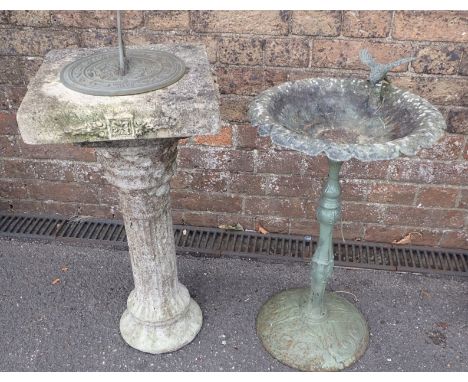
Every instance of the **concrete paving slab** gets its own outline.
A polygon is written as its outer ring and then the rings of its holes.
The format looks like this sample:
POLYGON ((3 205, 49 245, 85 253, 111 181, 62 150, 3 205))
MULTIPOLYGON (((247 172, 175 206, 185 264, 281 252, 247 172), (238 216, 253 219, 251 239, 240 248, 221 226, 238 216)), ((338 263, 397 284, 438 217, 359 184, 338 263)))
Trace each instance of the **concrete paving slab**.
MULTIPOLYGON (((131 348, 120 337, 118 323, 133 285, 128 252, 67 245, 56 243, 28 242, 0 239, 0 371, 294 371, 269 356, 263 349, 255 333, 255 318, 260 307, 270 296, 284 289, 307 285, 309 267, 303 264, 277 264, 237 259, 178 256, 179 277, 200 305, 204 315, 203 329, 192 343, 176 352, 162 355, 145 354, 131 348), (54 285, 52 281, 57 278, 61 280, 54 285)), ((394 273, 382 271, 335 268, 329 288, 354 301, 368 321, 371 333, 369 348, 363 357, 347 371, 468 371, 468 288, 465 279, 394 273)))

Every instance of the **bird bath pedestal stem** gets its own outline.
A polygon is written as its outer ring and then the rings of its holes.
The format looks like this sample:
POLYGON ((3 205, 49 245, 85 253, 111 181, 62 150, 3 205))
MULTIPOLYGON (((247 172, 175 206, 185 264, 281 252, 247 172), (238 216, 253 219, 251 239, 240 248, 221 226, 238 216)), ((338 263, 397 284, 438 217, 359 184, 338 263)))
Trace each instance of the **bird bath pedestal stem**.
POLYGON ((23 140, 30 144, 53 144, 78 143, 95 147, 98 161, 102 166, 107 180, 116 187, 120 200, 120 207, 124 218, 134 282, 134 288, 130 293, 120 324, 121 335, 129 345, 144 352, 159 353, 174 351, 193 340, 202 325, 202 314, 196 302, 190 298, 188 290, 178 282, 174 238, 170 206, 170 181, 175 169, 178 140, 186 136, 217 134, 220 126, 218 96, 205 50, 202 46, 193 44, 166 44, 147 46, 143 52, 137 49, 129 50, 130 63, 129 72, 123 80, 113 85, 123 87, 125 95, 112 96, 116 91, 100 93, 96 92, 78 92, 74 87, 65 86, 60 77, 62 70, 70 65, 79 65, 71 73, 89 88, 102 88, 102 81, 96 83, 93 70, 80 70, 82 62, 102 68, 99 59, 113 53, 113 49, 71 49, 51 51, 46 56, 43 64, 30 84, 17 114, 18 124, 23 140), (171 74, 171 68, 178 72, 181 67, 170 63, 183 61, 183 77, 163 89, 127 94, 128 87, 146 84, 146 76, 158 80, 161 74, 171 74), (171 57, 171 61, 161 61, 161 65, 152 65, 152 58, 171 57), (149 70, 140 70, 141 65, 146 66, 149 70))
POLYGON ((287 365, 306 371, 319 370, 339 370, 347 367, 362 356, 368 346, 368 331, 366 321, 358 310, 345 299, 333 293, 325 292, 326 284, 332 273, 334 261, 332 238, 333 227, 341 215, 339 173, 342 162, 329 160, 329 176, 320 199, 317 217, 320 224, 320 234, 317 248, 311 262, 311 288, 292 289, 281 292, 274 296, 263 305, 257 317, 257 332, 265 348, 276 358, 287 365))

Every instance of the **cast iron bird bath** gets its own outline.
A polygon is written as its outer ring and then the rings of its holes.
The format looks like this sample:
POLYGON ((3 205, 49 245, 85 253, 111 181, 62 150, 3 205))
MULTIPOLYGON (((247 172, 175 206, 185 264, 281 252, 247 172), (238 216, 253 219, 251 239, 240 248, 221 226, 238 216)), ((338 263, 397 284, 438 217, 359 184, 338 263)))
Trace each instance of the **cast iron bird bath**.
POLYGON ((443 134, 445 122, 440 112, 427 101, 420 97, 381 81, 388 70, 384 70, 379 81, 351 79, 317 78, 288 82, 264 91, 250 104, 249 115, 261 136, 270 136, 273 143, 312 156, 324 154, 328 157, 329 175, 321 196, 317 213, 320 229, 318 245, 311 262, 311 284, 309 288, 285 290, 269 299, 262 307, 257 318, 257 333, 266 350, 281 362, 296 368, 309 371, 340 370, 352 364, 364 354, 369 340, 366 321, 359 311, 347 300, 333 293, 325 292, 326 284, 332 272, 334 259, 332 241, 332 228, 341 215, 339 173, 343 162, 352 158, 364 161, 389 160, 402 155, 415 155, 420 149, 433 146, 443 134))

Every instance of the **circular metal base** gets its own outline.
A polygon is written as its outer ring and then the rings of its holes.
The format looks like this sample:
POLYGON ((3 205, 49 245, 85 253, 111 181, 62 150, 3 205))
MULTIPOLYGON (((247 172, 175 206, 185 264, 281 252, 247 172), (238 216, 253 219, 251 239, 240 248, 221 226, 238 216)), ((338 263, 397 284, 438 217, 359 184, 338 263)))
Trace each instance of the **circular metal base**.
POLYGON ((178 81, 185 73, 185 66, 183 61, 171 53, 146 49, 133 49, 127 51, 128 71, 123 77, 119 73, 118 51, 99 52, 74 61, 63 68, 60 75, 61 82, 67 87, 78 92, 91 95, 104 96, 132 95, 164 88, 178 81))
POLYGON ((340 370, 351 365, 363 355, 367 347, 369 339, 369 334, 366 322, 361 313, 347 300, 332 293, 325 292, 324 303, 327 310, 327 316, 321 321, 314 321, 307 317, 306 305, 310 292, 310 288, 302 288, 283 291, 269 299, 262 307, 257 317, 257 333, 265 349, 274 357, 286 365, 305 371, 333 371, 340 370))

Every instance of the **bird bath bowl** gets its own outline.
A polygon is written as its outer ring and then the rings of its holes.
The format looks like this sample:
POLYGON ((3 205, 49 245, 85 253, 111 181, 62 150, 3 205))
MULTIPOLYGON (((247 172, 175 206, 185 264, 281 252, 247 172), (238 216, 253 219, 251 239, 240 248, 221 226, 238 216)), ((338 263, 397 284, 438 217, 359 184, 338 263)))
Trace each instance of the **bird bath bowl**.
POLYGON ((442 136, 446 126, 441 113, 427 101, 418 96, 385 83, 373 85, 367 80, 323 78, 316 78, 284 83, 263 92, 250 104, 249 115, 253 125, 257 127, 260 135, 269 135, 273 143, 312 156, 326 154, 329 162, 329 175, 321 196, 317 213, 320 229, 318 245, 311 262, 311 286, 307 288, 286 290, 274 296, 263 305, 257 317, 257 332, 266 350, 281 362, 301 370, 312 371, 340 370, 352 364, 364 354, 369 340, 367 324, 361 313, 345 299, 333 293, 325 292, 326 283, 332 273, 333 263, 332 228, 341 215, 339 173, 343 161, 353 158, 363 161, 389 160, 402 155, 415 155, 420 149, 432 147, 442 136))

